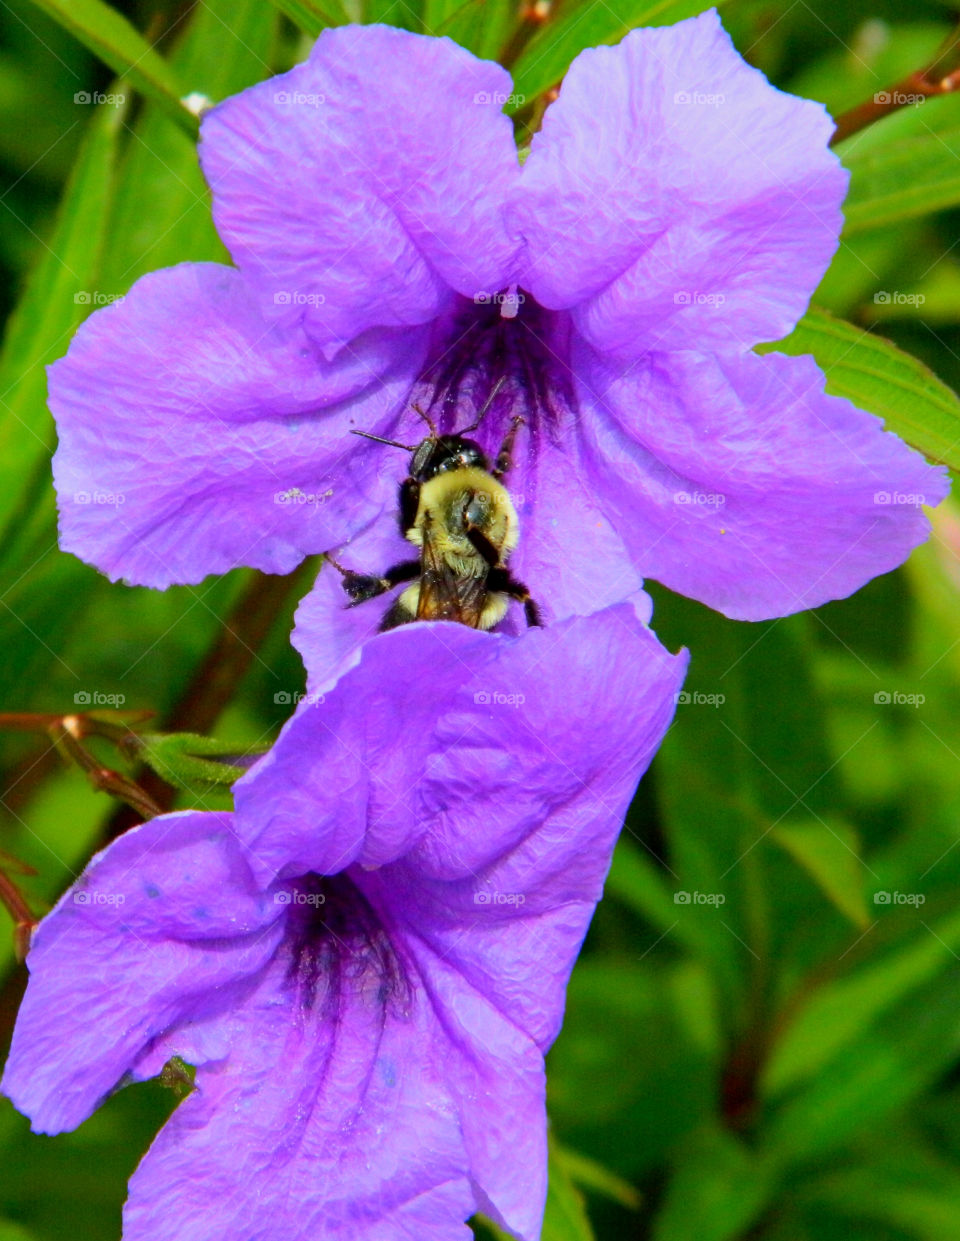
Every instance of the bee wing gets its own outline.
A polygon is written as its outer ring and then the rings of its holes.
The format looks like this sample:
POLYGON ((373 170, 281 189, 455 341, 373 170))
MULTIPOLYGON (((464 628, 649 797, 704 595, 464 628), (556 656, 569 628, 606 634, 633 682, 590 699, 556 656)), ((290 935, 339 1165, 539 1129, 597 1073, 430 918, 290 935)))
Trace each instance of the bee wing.
POLYGON ((427 513, 422 526, 421 572, 417 619, 440 619, 456 621, 475 628, 479 627, 480 619, 487 597, 486 575, 479 577, 457 575, 443 556, 440 544, 441 535, 427 513))

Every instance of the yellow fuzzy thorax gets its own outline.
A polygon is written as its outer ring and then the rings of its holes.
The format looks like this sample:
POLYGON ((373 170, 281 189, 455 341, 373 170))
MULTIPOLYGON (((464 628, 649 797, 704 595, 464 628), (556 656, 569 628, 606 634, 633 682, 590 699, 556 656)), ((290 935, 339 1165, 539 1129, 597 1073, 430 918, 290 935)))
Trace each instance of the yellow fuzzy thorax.
POLYGON ((500 554, 500 563, 504 564, 517 544, 519 533, 518 516, 506 488, 489 473, 475 466, 436 475, 421 486, 417 514, 414 524, 406 533, 407 539, 416 546, 423 547, 424 527, 429 526, 431 540, 454 570, 468 575, 473 573, 479 557, 467 538, 463 520, 464 506, 479 497, 486 496, 489 500, 480 529, 500 554))

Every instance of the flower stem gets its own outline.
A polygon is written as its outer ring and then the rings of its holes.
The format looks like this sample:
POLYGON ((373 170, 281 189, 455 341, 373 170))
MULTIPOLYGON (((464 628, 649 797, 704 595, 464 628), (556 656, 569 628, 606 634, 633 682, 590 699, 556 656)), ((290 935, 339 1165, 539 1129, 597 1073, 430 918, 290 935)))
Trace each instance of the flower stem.
POLYGON ((836 118, 836 128, 831 140, 832 146, 887 115, 925 99, 954 92, 960 88, 960 25, 947 40, 930 65, 913 73, 887 89, 876 93, 873 97, 836 118))

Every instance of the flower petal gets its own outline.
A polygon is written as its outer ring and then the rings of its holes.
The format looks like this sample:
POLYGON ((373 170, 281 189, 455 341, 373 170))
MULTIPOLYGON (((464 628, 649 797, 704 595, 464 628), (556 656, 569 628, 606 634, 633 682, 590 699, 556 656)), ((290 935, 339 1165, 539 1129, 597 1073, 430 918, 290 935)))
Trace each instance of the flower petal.
MULTIPOLYGON (((411 855, 421 873, 429 877, 472 881, 471 893, 482 889, 487 868, 501 865, 506 854, 521 847, 524 841, 545 839, 544 824, 553 824, 559 836, 571 843, 589 839, 598 822, 607 833, 606 815, 620 823, 633 791, 669 725, 686 667, 686 656, 669 654, 645 625, 632 600, 587 617, 577 617, 513 638, 501 638, 495 657, 482 664, 469 659, 459 691, 445 703, 434 732, 431 758, 421 785, 422 817, 430 825, 411 855)), ((527 887, 538 881, 534 854, 525 863, 527 887)))
POLYGON ((788 614, 847 596, 873 577, 897 567, 930 532, 921 504, 937 505, 949 489, 947 475, 882 427, 881 420, 824 391, 824 376, 811 357, 677 354, 654 355, 634 367, 619 367, 583 348, 576 367, 580 378, 581 430, 594 488, 645 574, 736 619, 759 620, 788 614))
POLYGON ((834 125, 822 106, 781 93, 738 55, 714 10, 670 27, 635 29, 617 46, 585 50, 573 63, 532 147, 508 218, 528 243, 531 263, 521 282, 547 308, 573 308, 578 328, 596 348, 634 357, 653 349, 745 350, 757 342, 782 338, 795 325, 837 247, 847 175, 827 146, 834 125))
POLYGON ((482 673, 489 687, 475 703, 463 691, 440 720, 425 785, 430 828, 408 856, 388 869, 396 918, 414 928, 439 956, 448 960, 546 1051, 559 1029, 565 983, 602 886, 626 809, 671 720, 687 664, 686 653, 671 657, 639 622, 628 603, 563 624, 548 659, 528 640, 517 642, 508 656, 482 673), (520 683, 528 690, 523 702, 508 703, 500 686, 520 683))
MULTIPOLYGON (((508 483, 520 520, 520 543, 510 562, 511 572, 528 587, 548 624, 576 615, 585 616, 628 598, 644 599, 645 619, 649 622, 653 604, 642 594, 643 566, 637 562, 590 485, 588 468, 581 457, 575 415, 571 415, 565 428, 557 430, 555 439, 550 428, 544 428, 527 453, 519 456, 508 483)), ((511 632, 518 632, 523 620, 516 617, 511 632)))
POLYGON ((471 297, 509 283, 516 243, 508 238, 501 217, 501 202, 520 174, 511 123, 501 110, 512 85, 505 69, 474 57, 448 39, 429 38, 383 26, 348 26, 323 31, 306 63, 247 90, 207 113, 202 126, 201 160, 213 193, 216 224, 236 263, 259 287, 266 312, 289 324, 303 321, 314 339, 333 349, 371 327, 427 323, 448 304, 451 289, 471 297))
POLYGON ((487 1201, 478 1189, 467 1132, 494 1114, 502 1164, 509 1164, 530 1241, 536 1236, 545 1193, 545 1123, 542 1057, 535 1045, 447 963, 432 958, 395 926, 383 901, 385 882, 357 877, 358 902, 340 908, 335 942, 312 939, 332 923, 329 904, 319 910, 317 925, 299 933, 290 924, 284 946, 235 1016, 230 1051, 222 1062, 199 1067, 196 1090, 179 1106, 132 1178, 124 1228, 125 1241, 207 1241, 214 1235, 246 1241, 283 1234, 295 1241, 443 1241, 470 1236, 462 1221, 487 1201), (358 933, 360 901, 367 905, 366 919, 384 919, 375 948, 358 933), (178 1186, 177 1211, 169 1210, 170 1185, 178 1186))
MULTIPOLYGON (((627 806, 670 721, 687 659, 669 656, 626 604, 516 640, 479 674, 486 691, 462 689, 441 718, 427 775, 429 830, 408 856, 373 874, 424 980, 438 989, 453 974, 545 1052, 560 1029, 566 984, 601 890, 627 806), (548 656, 541 648, 549 639, 556 644, 548 656)), ((537 1197, 531 1194, 530 1170, 542 1167, 540 1125, 519 1129, 516 1117, 530 1113, 521 1096, 513 1103, 466 1070, 461 1075, 463 1130, 475 1181, 485 1196, 488 1215, 523 1236, 537 1235, 537 1197)), ((473 1030, 478 1022, 461 1007, 461 1021, 473 1030)), ((468 1063, 488 1067, 489 1051, 468 1063)))
POLYGON ((371 519, 391 498, 391 483, 372 444, 348 433, 355 428, 387 433, 409 395, 425 346, 416 332, 379 332, 355 343, 331 365, 298 329, 277 330, 263 321, 237 271, 214 264, 185 264, 143 277, 124 301, 94 314, 79 330, 66 357, 50 368, 50 405, 57 419, 60 445, 53 462, 60 507, 61 545, 115 577, 150 586, 197 582, 207 575, 242 565, 288 573, 304 556, 335 546, 371 519))
MULTIPOLYGON (((378 634, 380 625, 395 596, 387 595, 356 606, 351 605, 340 574, 330 565, 322 569, 311 591, 301 600, 296 613, 292 643, 302 656, 307 672, 307 696, 312 699, 324 694, 358 660, 364 643, 378 634)), ((337 561, 346 569, 366 575, 381 574, 393 565, 418 557, 418 550, 400 537, 395 525, 384 517, 336 552, 337 561)))
POLYGON ((271 749, 234 787, 238 829, 252 850, 253 865, 266 884, 277 874, 338 873, 357 860, 367 867, 379 866, 404 854, 425 829, 418 792, 438 714, 462 682, 469 659, 482 663, 493 657, 497 638, 447 622, 432 622, 377 635, 360 650, 355 662, 328 692, 308 695, 271 749))
MULTIPOLYGON (((445 1091, 454 1102, 477 1208, 519 1238, 538 1239, 546 1193, 546 1123, 542 1053, 518 1017, 544 994, 544 974, 555 974, 557 956, 569 974, 580 940, 569 954, 553 932, 557 920, 552 914, 535 922, 500 924, 493 935, 470 937, 484 919, 463 920, 452 929, 440 902, 422 888, 416 866, 405 861, 365 877, 365 886, 393 921, 393 932, 445 1038, 434 1042, 439 1063, 445 1064, 445 1091), (477 954, 485 947, 492 953, 490 974, 471 969, 477 954), (507 992, 516 1008, 501 1002, 507 992)), ((553 1015, 559 1025, 563 992, 553 1015)))
MULTIPOLYGON (((449 622, 417 623, 378 635, 364 646, 360 658, 320 700, 303 705, 273 748, 235 787, 238 827, 266 881, 274 874, 333 873, 356 861, 368 869, 391 863, 413 849, 422 873, 438 879, 473 879, 555 814, 568 834, 581 833, 611 803, 605 791, 625 780, 631 794, 669 723, 686 659, 668 655, 645 625, 646 596, 589 617, 574 618, 517 635, 481 632, 449 622)), ((612 800, 614 814, 622 814, 626 804, 619 795, 612 800)))
MULTIPOLYGON (((230 828, 230 815, 191 813, 165 815, 126 833, 93 859, 79 881, 37 928, 27 961, 31 976, 17 1022, 1 1088, 19 1109, 31 1117, 35 1131, 51 1133, 73 1128, 86 1118, 129 1073, 136 1077, 138 1062, 172 1023, 206 1021, 227 1009, 276 949, 278 907, 257 891, 230 828)), ((210 1043, 206 1054, 223 1056, 224 1048, 210 1043)), ((199 1058, 196 1038, 190 1048, 199 1058)))

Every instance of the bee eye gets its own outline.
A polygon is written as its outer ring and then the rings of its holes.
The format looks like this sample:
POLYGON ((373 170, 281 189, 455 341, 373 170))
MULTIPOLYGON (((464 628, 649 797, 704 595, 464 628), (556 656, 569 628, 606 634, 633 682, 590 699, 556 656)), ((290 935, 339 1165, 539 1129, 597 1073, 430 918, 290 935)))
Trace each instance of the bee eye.
POLYGON ((431 441, 424 441, 414 453, 410 469, 412 476, 416 478, 422 475, 428 466, 429 460, 433 453, 433 446, 431 441))

